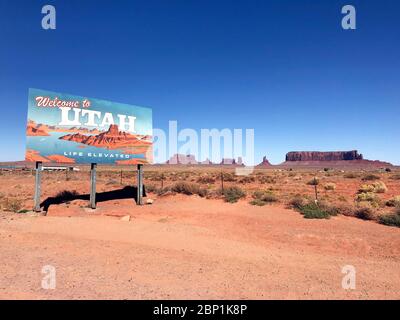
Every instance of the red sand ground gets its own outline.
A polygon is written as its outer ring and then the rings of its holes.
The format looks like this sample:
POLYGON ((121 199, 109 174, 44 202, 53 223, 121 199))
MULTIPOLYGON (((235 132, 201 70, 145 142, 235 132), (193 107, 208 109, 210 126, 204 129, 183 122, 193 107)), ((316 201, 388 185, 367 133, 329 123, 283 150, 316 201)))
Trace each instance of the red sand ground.
POLYGON ((51 208, 47 217, 5 213, 0 213, 0 299, 7 299, 251 299, 400 299, 400 229, 339 215, 328 220, 306 220, 298 213, 280 206, 254 207, 243 201, 232 205, 219 200, 209 200, 191 196, 176 195, 156 199, 153 205, 138 207, 130 200, 115 200, 99 203, 96 212, 72 204, 68 209, 65 204, 51 208), (41 289, 41 270, 44 265, 56 266, 57 280, 55 291, 41 289), (345 264, 356 267, 356 290, 342 290, 342 268, 345 264), (123 221, 119 218, 129 213, 132 221, 123 221))

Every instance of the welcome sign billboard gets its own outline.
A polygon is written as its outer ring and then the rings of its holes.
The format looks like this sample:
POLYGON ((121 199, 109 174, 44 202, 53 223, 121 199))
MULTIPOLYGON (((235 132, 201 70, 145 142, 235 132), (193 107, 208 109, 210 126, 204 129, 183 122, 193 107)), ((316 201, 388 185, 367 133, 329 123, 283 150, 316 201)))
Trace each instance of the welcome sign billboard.
POLYGON ((152 163, 152 109, 97 99, 35 89, 29 89, 27 134, 26 161, 32 161, 68 163, 100 163, 120 165, 141 164, 152 163))

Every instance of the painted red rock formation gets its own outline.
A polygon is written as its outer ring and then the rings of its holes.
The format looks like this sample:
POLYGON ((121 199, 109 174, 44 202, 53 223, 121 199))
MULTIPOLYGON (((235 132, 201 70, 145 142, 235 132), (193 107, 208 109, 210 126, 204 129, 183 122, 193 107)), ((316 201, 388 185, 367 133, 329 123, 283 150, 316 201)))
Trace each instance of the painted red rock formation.
POLYGON ((97 147, 103 147, 109 149, 127 148, 136 146, 141 147, 147 146, 151 146, 151 140, 149 140, 149 136, 143 136, 133 135, 125 132, 119 131, 117 125, 110 125, 109 130, 96 135, 84 135, 80 133, 66 135, 59 138, 59 139, 77 142, 80 143, 97 147))
POLYGON ((63 155, 55 155, 57 154, 46 156, 47 157, 40 155, 39 151, 33 150, 27 150, 26 153, 25 157, 25 161, 32 162, 36 162, 38 161, 48 163, 48 162, 65 163, 75 163, 75 159, 69 158, 63 155))
POLYGON ((363 160, 362 154, 359 154, 357 150, 350 151, 345 151, 323 152, 314 151, 310 152, 290 152, 286 154, 286 161, 342 161, 359 160, 363 160))
POLYGON ((28 136, 49 136, 48 130, 47 126, 40 124, 36 124, 36 122, 29 120, 27 125, 26 134, 28 136))

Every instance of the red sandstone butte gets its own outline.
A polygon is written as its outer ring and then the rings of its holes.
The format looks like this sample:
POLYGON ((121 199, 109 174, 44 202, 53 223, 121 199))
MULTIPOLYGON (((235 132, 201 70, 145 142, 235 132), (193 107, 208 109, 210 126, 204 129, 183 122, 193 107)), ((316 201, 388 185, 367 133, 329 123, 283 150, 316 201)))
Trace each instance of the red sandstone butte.
POLYGON ((256 166, 259 167, 269 167, 273 166, 271 164, 266 157, 267 156, 264 156, 262 162, 256 166))

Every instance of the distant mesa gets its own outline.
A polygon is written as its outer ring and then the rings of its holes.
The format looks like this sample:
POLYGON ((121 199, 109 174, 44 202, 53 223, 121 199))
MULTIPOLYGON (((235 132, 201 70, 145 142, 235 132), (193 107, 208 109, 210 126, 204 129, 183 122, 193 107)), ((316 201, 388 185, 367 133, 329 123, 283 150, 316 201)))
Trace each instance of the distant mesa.
POLYGON ((316 151, 306 152, 305 151, 299 152, 290 152, 286 154, 286 161, 342 161, 359 160, 363 160, 363 155, 359 154, 357 150, 350 151, 345 151, 323 152, 316 151))
POLYGON ((192 164, 198 164, 197 160, 196 160, 194 155, 175 154, 165 163, 167 164, 176 165, 181 164, 185 165, 192 164))
POLYGON ((340 151, 326 152, 312 151, 290 152, 286 154, 286 161, 280 165, 285 166, 304 166, 313 167, 323 166, 340 167, 344 166, 361 167, 387 167, 394 166, 390 163, 381 161, 375 161, 364 159, 362 154, 360 154, 356 149, 351 151, 340 151))
POLYGON ((205 160, 200 162, 200 164, 205 165, 213 165, 213 164, 208 158, 205 160))
POLYGON ((270 162, 269 161, 266 156, 264 156, 262 162, 256 166, 259 167, 270 167, 272 166, 270 162))
POLYGON ((242 159, 242 157, 238 157, 238 158, 237 162, 235 159, 229 158, 223 158, 220 164, 221 165, 227 165, 240 166, 244 166, 242 159))
POLYGON ((164 164, 175 165, 215 165, 240 166, 244 166, 243 162, 241 157, 239 157, 237 161, 235 159, 227 158, 223 158, 221 162, 219 164, 215 164, 211 162, 208 158, 206 160, 202 161, 197 161, 194 155, 188 154, 175 154, 164 164))
POLYGON ((27 126, 26 135, 29 136, 49 136, 48 130, 47 126, 40 124, 36 124, 36 122, 29 120, 27 126))
POLYGON ((121 131, 119 131, 118 126, 113 124, 109 127, 108 131, 100 133, 96 135, 86 135, 79 133, 65 135, 60 137, 59 139, 64 140, 71 141, 97 147, 101 147, 109 149, 140 147, 146 150, 146 148, 150 147, 152 143, 151 136, 135 135, 121 131))

